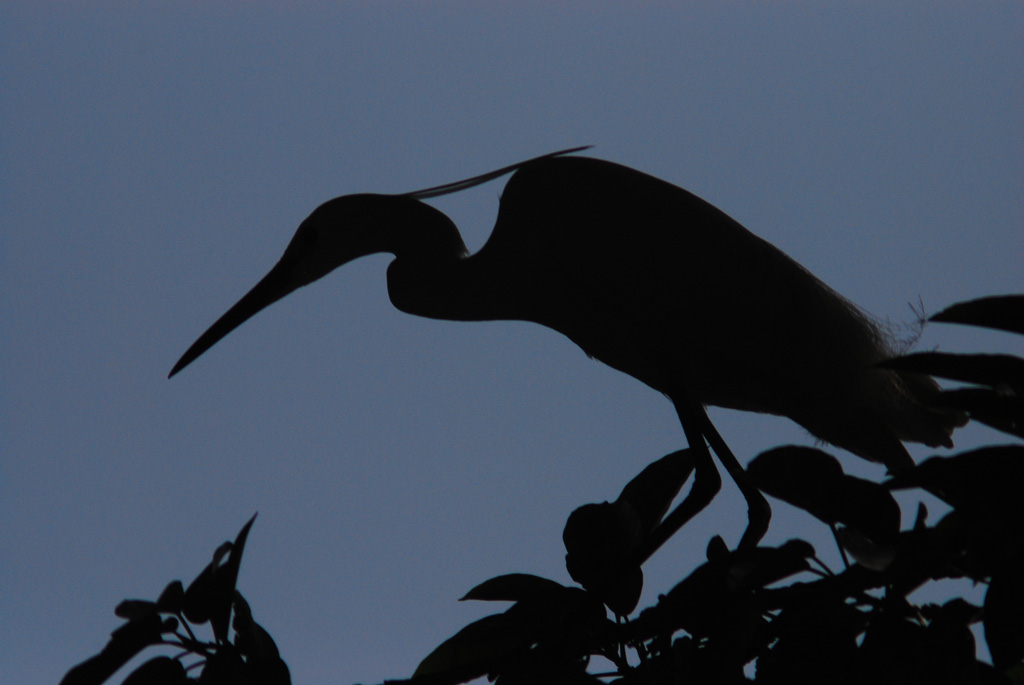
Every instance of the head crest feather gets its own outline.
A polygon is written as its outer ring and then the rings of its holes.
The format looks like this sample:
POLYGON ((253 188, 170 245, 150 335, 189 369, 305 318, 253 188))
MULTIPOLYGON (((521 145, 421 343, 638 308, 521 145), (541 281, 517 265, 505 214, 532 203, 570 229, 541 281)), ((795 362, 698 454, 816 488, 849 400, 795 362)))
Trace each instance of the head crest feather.
POLYGON ((565 155, 588 149, 593 146, 588 145, 561 150, 536 157, 470 178, 424 189, 401 194, 398 196, 421 200, 446 195, 476 186, 513 172, 525 165, 540 160, 565 155))

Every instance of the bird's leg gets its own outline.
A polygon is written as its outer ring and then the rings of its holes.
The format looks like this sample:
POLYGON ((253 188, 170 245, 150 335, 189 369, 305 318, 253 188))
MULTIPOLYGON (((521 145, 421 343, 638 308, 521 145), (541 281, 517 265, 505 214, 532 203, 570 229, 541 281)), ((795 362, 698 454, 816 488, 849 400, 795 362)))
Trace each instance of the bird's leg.
POLYGON ((648 559, 671 537, 684 525, 711 502, 721 488, 721 479, 704 438, 699 417, 704 412, 701 407, 698 414, 690 407, 684 407, 674 401, 689 446, 695 455, 694 468, 694 482, 686 497, 652 532, 635 554, 635 562, 641 565, 648 559))
POLYGON ((642 564, 685 524, 710 503, 721 487, 721 479, 708 447, 709 443, 745 498, 748 508, 748 524, 737 548, 744 549, 755 547, 767 531, 771 515, 771 509, 765 498, 751 480, 710 420, 703 406, 685 394, 680 394, 685 400, 673 402, 688 442, 695 456, 694 483, 686 497, 662 522, 651 534, 637 553, 637 562, 642 564))
POLYGON ((705 436, 721 462, 736 484, 745 498, 748 508, 748 525, 740 541, 738 549, 754 548, 767 532, 771 516, 771 507, 760 491, 753 483, 710 420, 703 406, 696 404, 696 411, 701 427, 701 433, 705 436))

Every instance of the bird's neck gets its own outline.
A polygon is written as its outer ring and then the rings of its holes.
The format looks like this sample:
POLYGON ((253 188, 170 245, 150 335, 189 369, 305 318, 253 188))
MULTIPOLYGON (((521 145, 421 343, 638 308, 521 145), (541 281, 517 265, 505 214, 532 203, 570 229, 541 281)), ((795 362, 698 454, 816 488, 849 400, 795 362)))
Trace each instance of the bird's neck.
POLYGON ((475 259, 467 258, 467 249, 456 226, 444 213, 416 200, 404 208, 402 215, 389 225, 389 251, 394 253, 396 258, 387 271, 389 296, 395 307, 407 313, 438 319, 459 320, 484 320, 507 317, 495 316, 495 309, 490 300, 492 289, 482 282, 487 276, 486 269, 478 269, 475 259))
POLYGON ((387 208, 388 212, 383 219, 386 250, 393 253, 399 261, 411 263, 448 263, 460 260, 466 255, 467 249, 456 226, 446 215, 430 205, 410 198, 401 198, 400 202, 390 202, 387 208))

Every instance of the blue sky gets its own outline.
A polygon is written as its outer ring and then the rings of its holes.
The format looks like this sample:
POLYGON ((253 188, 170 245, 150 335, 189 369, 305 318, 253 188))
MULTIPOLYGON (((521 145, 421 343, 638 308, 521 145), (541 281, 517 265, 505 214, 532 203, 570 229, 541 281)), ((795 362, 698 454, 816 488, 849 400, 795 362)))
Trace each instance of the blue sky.
MULTIPOLYGON (((165 375, 186 347, 275 262, 301 220, 324 199, 353 192, 401 192, 452 181, 556 149, 590 143, 593 154, 649 172, 697 193, 781 248, 864 309, 897 323, 911 322, 919 299, 930 313, 961 299, 1024 290, 1020 266, 1024 215, 1024 7, 1018 3, 369 3, 74 3, 8 2, 0 8, 2 165, 2 456, 0 481, 0 679, 10 683, 55 682, 67 668, 98 650, 117 623, 111 609, 123 597, 155 597, 169 579, 194 577, 217 546, 258 510, 239 581, 257 619, 275 636, 297 682, 369 682, 408 676, 430 649, 467 622, 498 608, 456 603, 477 582, 506 571, 532 572, 565 581, 561 526, 576 505, 613 498, 644 464, 684 444, 672 407, 661 395, 593 361, 555 332, 525 323, 449 323, 409 317, 391 308, 384 283, 385 255, 362 259, 260 314, 170 382, 165 375)), ((734 544, 745 522, 740 496, 728 487, 715 504, 650 562, 646 602, 700 563, 708 537, 718 532, 734 544)), ((717 410, 711 416, 741 461, 782 442, 811 443, 805 433, 785 420, 717 410)), ((493 224, 501 182, 435 201, 458 223, 470 248, 482 246, 493 224)), ((1009 337, 936 325, 926 328, 919 346, 947 350, 1020 350, 1009 337)), ((810 521, 778 505, 769 542, 804 534, 810 521)), ((972 426, 956 436, 960 447, 999 439, 972 426)), ((848 469, 877 476, 879 472, 843 454, 848 469)))

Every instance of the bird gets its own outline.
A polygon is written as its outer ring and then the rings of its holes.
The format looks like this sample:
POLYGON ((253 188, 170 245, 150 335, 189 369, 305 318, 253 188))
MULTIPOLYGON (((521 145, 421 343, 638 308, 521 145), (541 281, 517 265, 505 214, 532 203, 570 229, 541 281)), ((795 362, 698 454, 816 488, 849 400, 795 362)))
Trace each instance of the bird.
POLYGON ((187 349, 168 376, 174 376, 258 311, 362 256, 385 252, 395 256, 387 268, 387 289, 392 304, 404 313, 456 321, 519 320, 541 324, 566 336, 590 356, 664 394, 673 403, 690 446, 697 450, 695 481, 687 498, 669 518, 677 527, 703 509, 719 490, 721 480, 708 451, 708 442, 747 499, 750 522, 740 546, 755 544, 766 531, 770 508, 706 416, 707 405, 789 417, 817 438, 898 472, 914 464, 901 441, 951 447, 952 430, 965 422, 961 414, 929 406, 939 387, 929 376, 877 367, 896 347, 882 325, 779 250, 703 199, 669 182, 616 163, 578 154, 586 147, 553 152, 460 181, 401 194, 354 194, 334 198, 317 207, 300 225, 276 266, 187 349), (470 255, 454 222, 424 200, 460 191, 508 175, 491 235, 477 252, 470 255))

